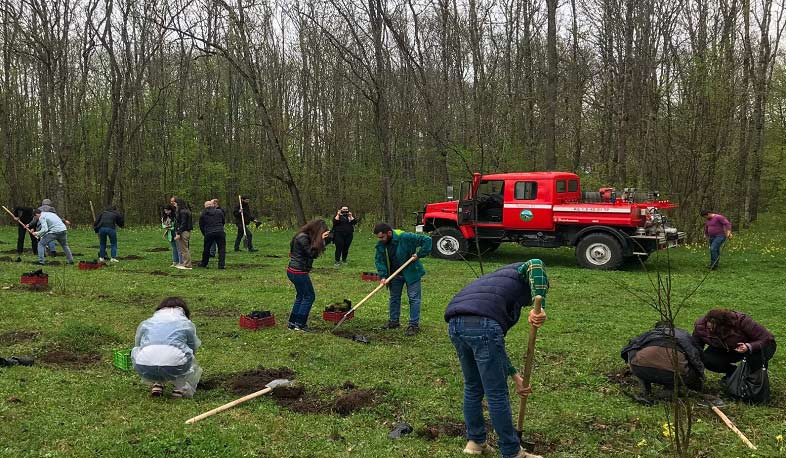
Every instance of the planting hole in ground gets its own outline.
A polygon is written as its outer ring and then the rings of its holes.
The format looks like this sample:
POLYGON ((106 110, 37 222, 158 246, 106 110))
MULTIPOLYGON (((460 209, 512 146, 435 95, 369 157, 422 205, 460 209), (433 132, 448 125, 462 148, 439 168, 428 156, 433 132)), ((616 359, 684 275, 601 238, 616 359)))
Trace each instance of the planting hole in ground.
POLYGON ((100 362, 101 357, 98 353, 92 352, 72 352, 64 350, 53 350, 42 355, 39 359, 45 363, 62 366, 75 369, 80 369, 100 362))
POLYGON ((155 270, 148 273, 151 275, 158 276, 169 276, 170 274, 166 272, 158 270, 155 270))
POLYGON ((14 330, 16 331, 11 331, 0 334, 0 346, 8 346, 20 343, 26 342, 33 341, 37 340, 41 333, 37 331, 32 331, 14 330))
POLYGON ((227 389, 236 394, 243 395, 249 394, 264 389, 266 384, 276 379, 292 379, 295 375, 294 371, 286 367, 270 369, 260 368, 239 373, 221 374, 203 379, 199 384, 199 388, 203 390, 223 389, 227 389))
POLYGON ((466 427, 464 422, 453 419, 443 418, 437 421, 420 428, 416 432, 418 435, 428 440, 435 440, 441 436, 454 437, 462 437, 466 435, 466 427))
POLYGON ((152 253, 163 252, 167 252, 171 251, 171 248, 161 247, 158 247, 150 249, 144 251, 152 253))
POLYGON ((140 260, 144 259, 143 257, 135 255, 128 255, 117 258, 120 260, 140 260))

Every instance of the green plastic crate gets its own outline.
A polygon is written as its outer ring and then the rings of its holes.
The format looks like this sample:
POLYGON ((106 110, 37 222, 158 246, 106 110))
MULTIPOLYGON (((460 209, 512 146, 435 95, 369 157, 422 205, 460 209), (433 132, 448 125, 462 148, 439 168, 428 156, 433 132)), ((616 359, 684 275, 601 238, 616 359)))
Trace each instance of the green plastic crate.
POLYGON ((118 350, 113 350, 113 366, 121 370, 128 371, 132 369, 131 353, 132 349, 122 349, 118 350))

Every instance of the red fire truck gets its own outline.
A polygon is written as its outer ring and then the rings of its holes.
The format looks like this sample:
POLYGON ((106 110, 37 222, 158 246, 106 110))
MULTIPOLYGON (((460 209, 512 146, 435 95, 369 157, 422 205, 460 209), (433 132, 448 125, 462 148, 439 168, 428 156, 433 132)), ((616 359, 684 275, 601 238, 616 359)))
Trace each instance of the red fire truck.
POLYGON ((663 212, 677 206, 665 200, 659 200, 658 192, 644 192, 628 187, 620 191, 613 188, 602 188, 595 192, 582 192, 579 178, 576 174, 564 172, 530 172, 482 175, 475 173, 472 181, 462 182, 458 200, 427 204, 422 212, 418 212, 417 232, 430 232, 434 243, 432 256, 447 259, 460 259, 479 246, 481 253, 491 252, 504 242, 512 242, 531 247, 551 247, 574 246, 577 260, 585 268, 608 270, 619 268, 626 260, 647 259, 652 252, 676 246, 684 240, 685 234, 672 227, 663 212))

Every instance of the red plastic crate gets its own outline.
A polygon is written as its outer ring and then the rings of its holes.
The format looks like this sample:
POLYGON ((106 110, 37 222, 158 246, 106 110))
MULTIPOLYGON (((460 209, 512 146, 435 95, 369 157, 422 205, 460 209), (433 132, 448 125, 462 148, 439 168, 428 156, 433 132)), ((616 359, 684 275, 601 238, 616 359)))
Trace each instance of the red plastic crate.
MULTIPOLYGON (((338 323, 344 316, 345 312, 335 312, 323 311, 323 320, 329 322, 338 323)), ((350 311, 345 321, 351 320, 354 316, 354 311, 350 311)))
POLYGON ((380 279, 379 275, 377 273, 371 272, 363 272, 361 278, 365 281, 379 281, 380 279))
POLYGON ((102 268, 103 264, 101 263, 93 264, 80 261, 78 265, 78 269, 81 270, 96 270, 102 268))
POLYGON ((251 318, 241 314, 239 321, 239 326, 245 329, 256 330, 262 328, 276 326, 275 317, 272 313, 271 316, 264 318, 259 319, 257 318, 251 318))
POLYGON ((48 277, 44 277, 32 276, 31 277, 25 276, 21 276, 21 284, 28 284, 35 285, 37 284, 48 285, 48 277))

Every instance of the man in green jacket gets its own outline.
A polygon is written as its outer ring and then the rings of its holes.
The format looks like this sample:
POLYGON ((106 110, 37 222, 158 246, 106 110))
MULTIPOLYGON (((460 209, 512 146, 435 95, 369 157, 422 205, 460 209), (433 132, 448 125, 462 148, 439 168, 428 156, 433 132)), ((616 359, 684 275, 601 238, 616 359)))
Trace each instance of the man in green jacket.
POLYGON ((418 333, 421 304, 421 279, 426 272, 419 259, 430 254, 432 242, 429 236, 397 230, 393 230, 389 224, 382 222, 374 227, 373 232, 379 241, 376 246, 375 264, 382 283, 388 285, 390 293, 389 308, 389 321, 382 329, 395 329, 400 327, 399 320, 401 309, 401 295, 406 282, 410 311, 409 325, 405 332, 406 336, 414 336, 418 333), (387 277, 400 268, 411 256, 416 258, 398 275, 389 281, 387 277))

